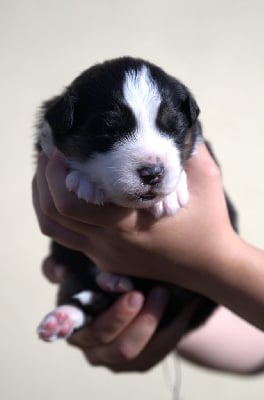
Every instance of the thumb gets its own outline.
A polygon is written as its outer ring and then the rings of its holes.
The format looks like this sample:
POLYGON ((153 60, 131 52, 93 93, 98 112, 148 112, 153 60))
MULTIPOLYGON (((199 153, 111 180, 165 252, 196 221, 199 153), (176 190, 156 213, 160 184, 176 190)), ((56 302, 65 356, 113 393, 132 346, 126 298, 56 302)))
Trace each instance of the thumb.
POLYGON ((196 189, 203 190, 209 186, 212 186, 215 182, 218 186, 221 175, 220 170, 212 157, 209 152, 204 142, 203 142, 198 145, 197 151, 186 164, 186 171, 188 178, 188 182, 190 186, 190 191, 196 191, 196 189))

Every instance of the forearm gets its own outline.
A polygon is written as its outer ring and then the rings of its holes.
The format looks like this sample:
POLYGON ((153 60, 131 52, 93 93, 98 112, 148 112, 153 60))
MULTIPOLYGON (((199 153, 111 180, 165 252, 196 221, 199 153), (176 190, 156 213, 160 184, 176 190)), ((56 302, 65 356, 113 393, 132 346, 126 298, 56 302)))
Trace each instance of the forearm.
POLYGON ((186 359, 199 365, 227 372, 250 374, 262 372, 264 367, 264 336, 262 332, 233 313, 223 307, 219 307, 204 325, 199 328, 182 339, 177 347, 179 354, 186 359))
POLYGON ((96 261, 99 266, 107 272, 148 278, 174 283, 205 295, 230 309, 262 330, 264 326, 263 310, 264 306, 264 252, 249 245, 240 239, 230 226, 220 175, 218 170, 204 149, 200 148, 200 157, 193 157, 192 165, 189 169, 190 201, 188 207, 181 209, 175 216, 154 221, 148 213, 107 205, 103 207, 93 206, 78 201, 77 197, 67 191, 64 184, 67 171, 65 163, 56 155, 48 160, 40 156, 36 178, 33 183, 34 204, 43 231, 51 236, 58 242, 87 254, 96 261))
POLYGON ((230 246, 233 246, 228 251, 229 254, 223 254, 220 260, 217 268, 211 267, 207 272, 207 277, 201 285, 201 292, 210 298, 225 306, 263 331, 264 329, 264 252, 248 244, 241 239, 237 237, 230 246))

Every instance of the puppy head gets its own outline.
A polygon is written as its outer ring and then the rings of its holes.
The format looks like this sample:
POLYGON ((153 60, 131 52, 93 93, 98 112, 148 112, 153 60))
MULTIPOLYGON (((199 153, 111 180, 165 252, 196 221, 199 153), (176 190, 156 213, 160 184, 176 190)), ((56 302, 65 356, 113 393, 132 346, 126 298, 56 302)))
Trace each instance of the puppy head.
POLYGON ((199 112, 198 106, 185 86, 159 68, 145 61, 126 57, 106 62, 88 69, 76 79, 62 95, 46 103, 44 110, 44 119, 40 133, 41 147, 49 154, 55 145, 65 154, 71 168, 79 170, 104 191, 106 200, 128 207, 148 207, 175 190, 181 173, 184 161, 190 157, 200 132, 200 126, 197 120, 199 112))

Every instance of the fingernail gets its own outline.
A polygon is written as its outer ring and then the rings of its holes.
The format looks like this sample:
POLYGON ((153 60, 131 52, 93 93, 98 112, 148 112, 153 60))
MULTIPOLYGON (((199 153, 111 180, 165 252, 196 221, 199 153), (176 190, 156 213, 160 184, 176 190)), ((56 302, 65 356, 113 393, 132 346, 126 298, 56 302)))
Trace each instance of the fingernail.
POLYGON ((139 309, 142 307, 144 299, 143 297, 144 296, 139 293, 131 293, 128 298, 127 301, 127 305, 128 303, 129 308, 134 310, 139 309))
POLYGON ((116 290, 119 292, 127 292, 133 290, 133 286, 134 287, 132 282, 129 278, 121 277, 120 277, 117 282, 116 285, 116 290))

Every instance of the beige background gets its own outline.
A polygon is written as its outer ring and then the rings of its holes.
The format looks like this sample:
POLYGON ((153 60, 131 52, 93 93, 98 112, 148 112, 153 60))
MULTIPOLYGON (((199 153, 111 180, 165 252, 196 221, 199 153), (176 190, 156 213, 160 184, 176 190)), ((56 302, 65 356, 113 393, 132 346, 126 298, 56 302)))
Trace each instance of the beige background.
MULTIPOLYGON (((40 342, 35 335, 35 327, 42 315, 53 305, 55 289, 41 277, 40 264, 47 247, 47 241, 39 232, 31 204, 30 183, 33 171, 32 143, 36 110, 41 101, 58 92, 82 70, 95 62, 121 55, 140 56, 156 63, 185 82, 192 90, 199 102, 205 134, 213 144, 223 168, 225 184, 240 211, 242 236, 256 245, 264 247, 263 229, 264 223, 263 139, 264 131, 263 104, 264 82, 264 2, 260 0, 207 0, 193 1, 103 0, 45 0, 1 0, 0 7, 1 56, 0 60, 1 144, 1 268, 0 313, 1 317, 0 398, 4 400, 29 399, 45 400, 96 399, 170 399, 160 366, 147 374, 114 375, 101 368, 90 368, 79 353, 63 343, 48 345, 40 342)), ((263 399, 263 376, 248 378, 219 374, 183 364, 183 396, 185 400, 263 399)))

